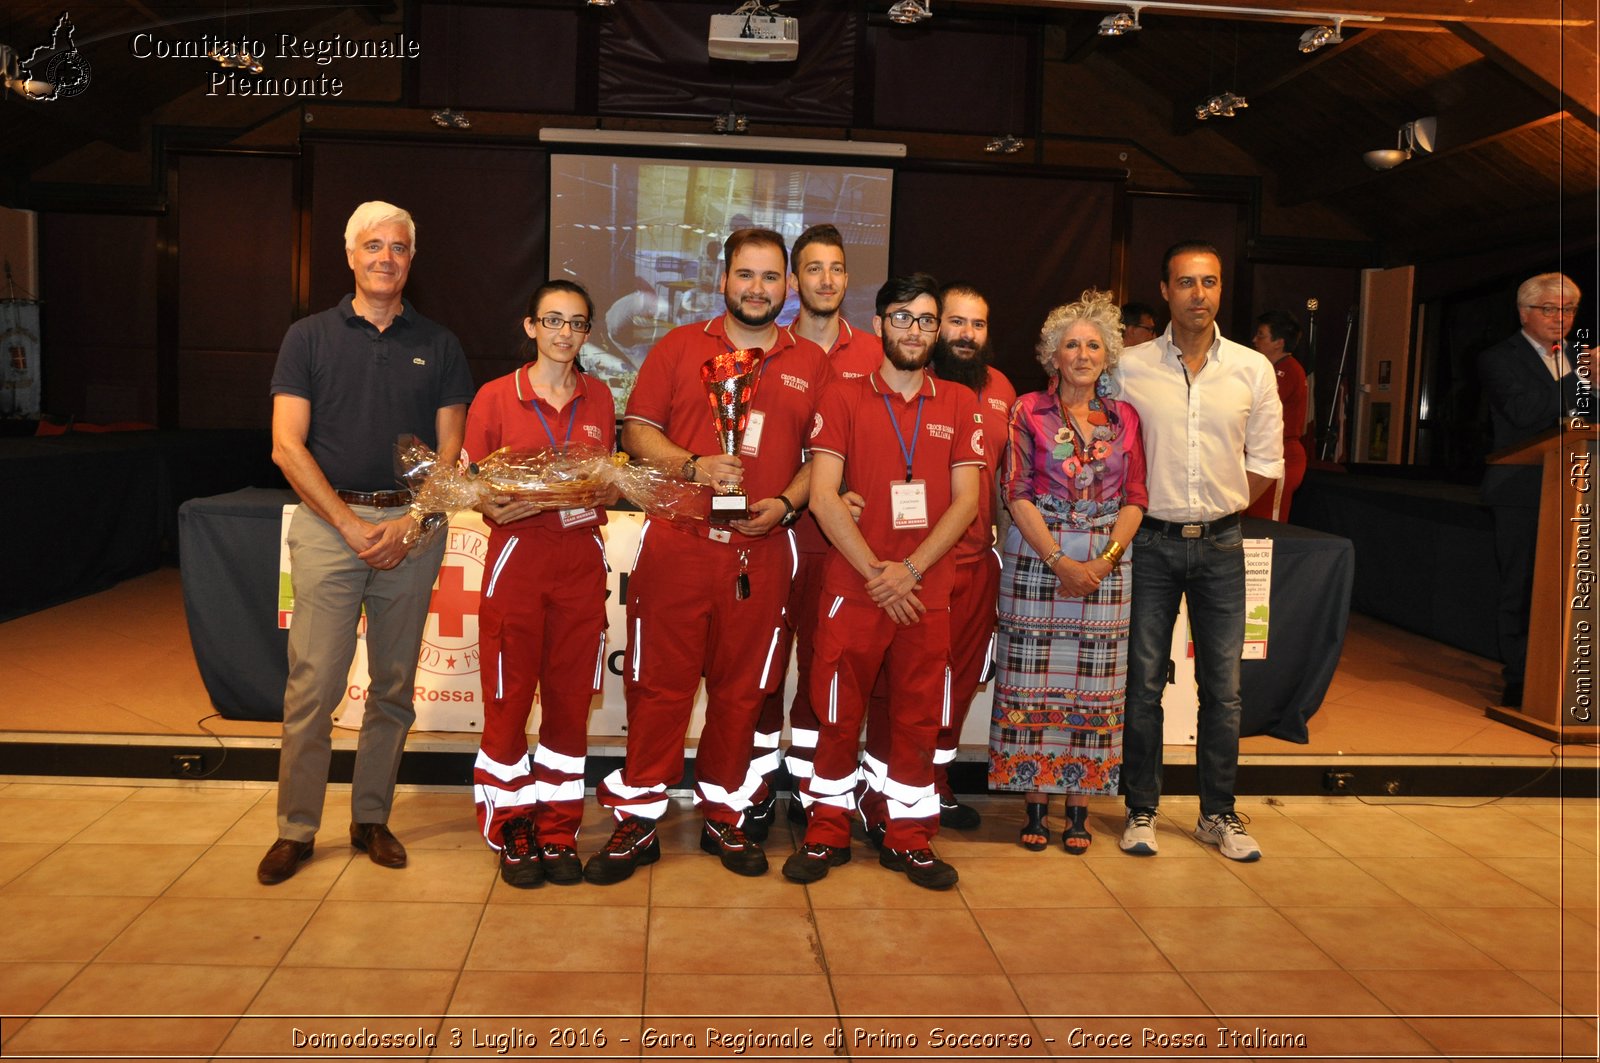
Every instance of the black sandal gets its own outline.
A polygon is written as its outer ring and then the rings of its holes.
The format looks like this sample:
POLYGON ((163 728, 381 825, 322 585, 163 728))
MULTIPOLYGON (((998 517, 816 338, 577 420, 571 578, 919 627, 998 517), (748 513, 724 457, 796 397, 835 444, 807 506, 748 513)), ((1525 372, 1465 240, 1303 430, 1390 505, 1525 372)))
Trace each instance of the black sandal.
POLYGON ((1066 853, 1082 856, 1092 844, 1093 837, 1086 827, 1087 805, 1069 805, 1066 810, 1066 828, 1063 835, 1063 843, 1066 853), (1074 846, 1074 842, 1080 843, 1074 846))
POLYGON ((1047 803, 1027 801, 1026 805, 1028 821, 1021 827, 1019 843, 1025 849, 1036 852, 1043 851, 1050 845, 1050 832, 1045 823, 1048 807, 1047 803), (1041 840, 1028 840, 1032 838, 1041 840))

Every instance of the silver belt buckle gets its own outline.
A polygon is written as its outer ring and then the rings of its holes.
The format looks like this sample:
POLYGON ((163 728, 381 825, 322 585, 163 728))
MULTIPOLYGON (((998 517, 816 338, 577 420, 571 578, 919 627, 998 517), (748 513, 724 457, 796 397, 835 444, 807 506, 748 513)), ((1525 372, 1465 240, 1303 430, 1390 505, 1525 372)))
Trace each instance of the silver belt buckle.
POLYGON ((1204 528, 1204 524, 1184 524, 1181 530, 1181 537, 1185 539, 1197 539, 1203 536, 1204 528))

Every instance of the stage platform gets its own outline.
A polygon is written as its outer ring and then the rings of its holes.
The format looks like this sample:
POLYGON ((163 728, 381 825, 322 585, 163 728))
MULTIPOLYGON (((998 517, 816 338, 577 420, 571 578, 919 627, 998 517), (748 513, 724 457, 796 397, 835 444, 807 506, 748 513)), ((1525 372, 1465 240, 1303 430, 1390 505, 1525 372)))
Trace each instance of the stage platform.
MULTIPOLYGON (((182 779, 175 757, 199 756, 196 774, 215 780, 267 781, 275 778, 279 727, 274 723, 227 720, 214 715, 190 648, 178 570, 166 566, 102 592, 0 624, 10 683, 0 729, 0 777, 49 776, 139 780, 182 779)), ((1362 615, 1352 614, 1341 662, 1322 706, 1309 722, 1309 742, 1303 745, 1268 737, 1245 738, 1241 748, 1241 795, 1327 794, 1330 772, 1347 773, 1337 792, 1361 796, 1595 793, 1597 750, 1590 746, 1557 747, 1483 715, 1499 691, 1497 664, 1362 615)), ((400 779, 408 785, 468 787, 477 735, 417 732, 409 741, 400 779)), ((1168 748, 1167 793, 1193 793, 1193 752, 1187 747, 1168 748)), ((964 748, 952 776, 962 792, 983 792, 984 749, 964 748)), ((595 735, 591 740, 590 783, 620 761, 624 740, 618 735, 595 735)), ((335 779, 347 776, 355 735, 336 729, 335 779)), ((980 691, 977 711, 986 711, 986 691, 980 691)))

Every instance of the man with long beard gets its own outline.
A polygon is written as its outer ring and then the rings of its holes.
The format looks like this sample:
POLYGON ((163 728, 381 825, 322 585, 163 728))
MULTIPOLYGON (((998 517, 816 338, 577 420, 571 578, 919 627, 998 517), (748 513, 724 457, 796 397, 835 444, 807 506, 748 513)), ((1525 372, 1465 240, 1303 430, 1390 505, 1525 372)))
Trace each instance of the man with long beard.
POLYGON ((879 863, 927 889, 948 889, 958 881, 955 869, 935 857, 929 846, 940 821, 932 767, 939 728, 949 723, 950 592, 955 578, 951 551, 976 516, 984 445, 972 392, 925 373, 939 326, 937 283, 923 273, 888 281, 877 293, 874 327, 884 342, 885 358, 878 371, 865 378, 834 383, 824 395, 811 436, 815 514, 832 547, 825 563, 810 692, 821 722, 813 774, 800 785, 809 821, 803 846, 784 863, 783 874, 794 882, 814 882, 850 858, 850 820, 857 776, 857 739, 868 696, 880 671, 888 672, 890 736, 885 761, 886 834, 879 863), (845 481, 866 500, 858 525, 838 491, 845 481))
MULTIPOLYGON (((810 774, 818 724, 808 688, 822 566, 829 545, 809 512, 795 523, 798 563, 787 608, 789 627, 776 659, 788 662, 791 641, 796 645, 797 684, 789 709, 790 745, 786 756, 778 748, 784 721, 783 683, 765 701, 756 730, 752 773, 760 775, 769 785, 767 800, 746 810, 745 832, 758 841, 765 841, 774 815, 775 793, 769 788, 780 765, 785 765, 796 781, 810 774)), ((790 254, 789 287, 797 293, 802 307, 792 327, 795 334, 815 342, 827 352, 834 373, 841 379, 864 377, 880 367, 883 357, 882 341, 872 332, 852 326, 840 312, 850 282, 841 234, 831 223, 811 225, 797 238, 790 254)), ((805 822, 798 796, 789 805, 790 820, 805 822)), ((846 502, 859 512, 860 498, 846 492, 846 502)))
POLYGON ((763 875, 768 864, 760 845, 742 831, 744 809, 766 798, 761 777, 750 773, 753 731, 765 696, 781 681, 785 666, 777 659, 793 565, 793 544, 783 522, 807 503, 810 473, 800 458, 823 386, 832 375, 822 349, 775 323, 783 302, 786 251, 781 235, 766 229, 739 229, 725 241, 724 316, 680 327, 665 336, 646 357, 626 412, 622 445, 631 455, 673 462, 685 480, 736 489, 750 499, 748 517, 728 523, 646 521, 627 591, 629 644, 623 669, 629 731, 625 764, 602 780, 597 797, 617 818, 612 837, 584 868, 588 882, 617 883, 660 857, 655 822, 667 811, 667 788, 678 783, 684 768, 684 741, 700 679, 704 674, 709 702, 697 752, 695 800, 705 818, 699 845, 737 875, 763 875), (737 350, 756 350, 759 375, 739 455, 722 454, 700 370, 709 358, 737 350))

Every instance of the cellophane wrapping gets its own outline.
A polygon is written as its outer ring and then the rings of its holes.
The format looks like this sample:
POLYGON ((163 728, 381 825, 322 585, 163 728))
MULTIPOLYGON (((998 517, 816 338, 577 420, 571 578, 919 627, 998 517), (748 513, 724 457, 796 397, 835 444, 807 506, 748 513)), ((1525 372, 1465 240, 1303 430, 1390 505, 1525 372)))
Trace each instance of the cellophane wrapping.
POLYGON ((413 491, 412 512, 423 529, 416 540, 425 544, 435 530, 425 518, 430 514, 453 514, 478 507, 482 500, 504 496, 558 510, 608 506, 618 493, 640 507, 652 518, 677 521, 705 519, 704 486, 685 482, 678 477, 676 463, 650 460, 631 460, 627 454, 575 443, 562 450, 520 451, 505 447, 464 466, 440 466, 435 451, 414 437, 400 441, 395 448, 399 476, 413 491))

